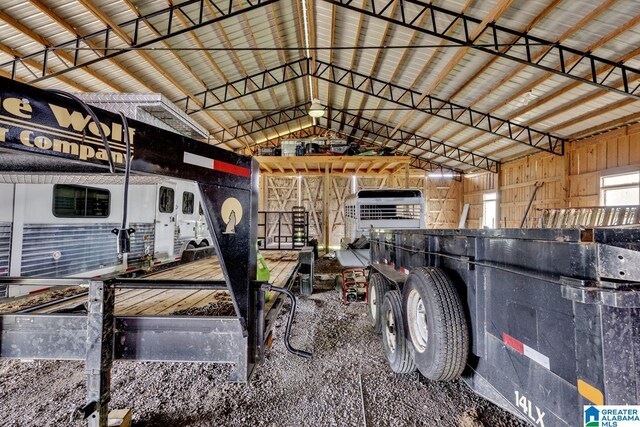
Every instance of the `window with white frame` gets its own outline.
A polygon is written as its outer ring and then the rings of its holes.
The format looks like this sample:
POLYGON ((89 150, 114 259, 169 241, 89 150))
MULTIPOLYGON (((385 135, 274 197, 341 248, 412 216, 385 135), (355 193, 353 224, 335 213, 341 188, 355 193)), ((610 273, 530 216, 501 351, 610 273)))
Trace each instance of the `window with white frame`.
POLYGON ((605 176, 601 178, 601 204, 604 206, 615 206, 636 205, 640 204, 640 172, 622 174, 605 176))
POLYGON ((497 193, 493 192, 494 193, 487 193, 483 194, 483 209, 482 226, 489 228, 496 228, 497 206, 497 193))

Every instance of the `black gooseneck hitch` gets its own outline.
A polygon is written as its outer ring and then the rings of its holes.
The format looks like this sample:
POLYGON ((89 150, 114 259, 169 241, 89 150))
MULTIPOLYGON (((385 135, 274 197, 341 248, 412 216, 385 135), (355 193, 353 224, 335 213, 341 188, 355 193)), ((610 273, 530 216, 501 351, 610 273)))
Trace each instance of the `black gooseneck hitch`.
POLYGON ((284 339, 285 346, 288 351, 294 355, 308 359, 312 358, 312 353, 311 353, 293 348, 289 341, 291 328, 296 308, 296 301, 295 297, 292 292, 284 288, 273 286, 270 284, 262 284, 261 290, 266 292, 273 291, 284 294, 288 297, 291 302, 291 306, 287 322, 284 339))

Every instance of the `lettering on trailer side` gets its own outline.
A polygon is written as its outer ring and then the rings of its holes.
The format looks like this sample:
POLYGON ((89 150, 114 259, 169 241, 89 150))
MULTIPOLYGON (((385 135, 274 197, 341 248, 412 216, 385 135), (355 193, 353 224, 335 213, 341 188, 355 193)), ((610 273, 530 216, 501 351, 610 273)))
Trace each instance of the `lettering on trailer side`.
POLYGON ((515 393, 516 406, 523 411, 532 422, 536 425, 543 427, 545 426, 544 421, 545 412, 544 412, 537 406, 532 403, 527 397, 516 390, 515 393))
MULTIPOLYGON (((0 143, 19 141, 25 147, 51 151, 72 156, 82 160, 108 160, 108 156, 101 139, 98 125, 92 120, 90 115, 49 103, 44 106, 49 108, 51 117, 55 118, 55 122, 43 123, 33 120, 34 114, 34 107, 28 99, 9 97, 0 100, 0 143)), ((114 163, 121 164, 125 163, 126 148, 123 142, 123 127, 121 123, 114 122, 109 125, 105 123, 98 124, 107 138, 114 163)), ((132 144, 131 150, 133 155, 133 144, 136 128, 129 127, 129 139, 132 144)))

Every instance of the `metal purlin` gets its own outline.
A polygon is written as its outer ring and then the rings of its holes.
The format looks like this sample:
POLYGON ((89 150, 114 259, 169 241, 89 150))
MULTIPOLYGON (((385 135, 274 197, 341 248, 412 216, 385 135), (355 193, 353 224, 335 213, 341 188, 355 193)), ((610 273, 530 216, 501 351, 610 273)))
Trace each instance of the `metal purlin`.
POLYGON ((219 5, 208 0, 187 0, 187 1, 141 16, 118 25, 119 29, 127 33, 134 42, 123 47, 114 30, 107 26, 100 30, 83 37, 75 37, 67 41, 30 54, 15 58, 10 61, 0 64, 0 69, 10 74, 12 79, 16 78, 18 64, 25 66, 29 72, 33 74, 30 68, 26 66, 25 61, 30 60, 40 60, 43 64, 38 76, 30 82, 32 83, 61 75, 70 71, 97 63, 106 59, 113 58, 137 48, 149 46, 153 44, 241 14, 246 13, 280 0, 227 0, 227 5, 223 8, 219 5), (139 40, 140 27, 147 22, 158 22, 164 24, 154 26, 161 36, 139 40), (73 63, 68 63, 62 61, 56 51, 66 49, 73 51, 73 63), (211 19, 205 19, 205 7, 207 3, 214 7, 219 15, 211 19), (179 22, 173 23, 178 11, 185 16, 191 25, 184 26, 179 22), (62 68, 57 71, 51 70, 51 60, 56 58, 62 62, 62 68), (92 51, 93 55, 84 55, 80 57, 80 49, 92 51), (95 48, 85 43, 89 39, 95 44, 105 48, 95 48))
POLYGON ((322 0, 328 3, 384 20, 398 25, 480 51, 499 56, 603 89, 640 99, 640 84, 633 84, 640 76, 640 70, 625 65, 621 62, 616 62, 573 48, 500 25, 494 22, 488 23, 476 37, 470 39, 470 34, 483 20, 417 0, 371 0, 364 6, 358 6, 351 0, 322 0), (517 45, 512 45, 504 51, 500 51, 501 43, 515 37, 517 45), (462 32, 457 34, 446 34, 457 23, 462 24, 462 32), (536 48, 548 49, 540 58, 533 60, 536 48), (425 14, 431 15, 425 21, 423 26, 417 26, 418 19, 425 14), (392 15, 391 5, 399 2, 398 13, 392 15), (568 65, 566 60, 573 56, 580 58, 572 65, 568 65))

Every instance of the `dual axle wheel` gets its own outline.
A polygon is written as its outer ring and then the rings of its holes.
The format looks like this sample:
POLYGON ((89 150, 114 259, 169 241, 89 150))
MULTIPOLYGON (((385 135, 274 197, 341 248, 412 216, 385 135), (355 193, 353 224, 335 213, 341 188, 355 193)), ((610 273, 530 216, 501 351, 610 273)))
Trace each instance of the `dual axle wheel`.
POLYGON ((464 369, 469 349, 469 330, 461 300, 452 282, 441 269, 426 267, 415 269, 410 273, 401 292, 397 290, 389 290, 386 280, 380 273, 372 273, 370 280, 369 311, 369 318, 375 332, 382 333, 385 354, 393 371, 397 373, 411 373, 417 368, 427 379, 446 381, 452 380, 459 377, 464 369))

